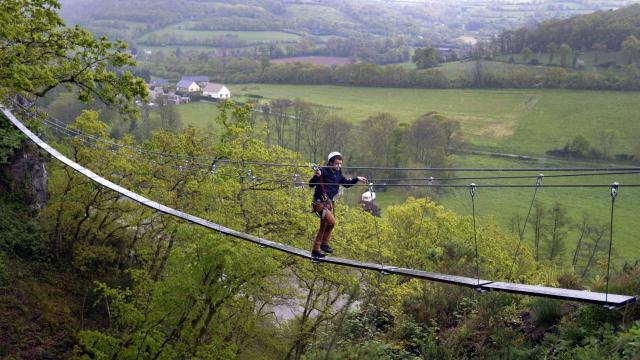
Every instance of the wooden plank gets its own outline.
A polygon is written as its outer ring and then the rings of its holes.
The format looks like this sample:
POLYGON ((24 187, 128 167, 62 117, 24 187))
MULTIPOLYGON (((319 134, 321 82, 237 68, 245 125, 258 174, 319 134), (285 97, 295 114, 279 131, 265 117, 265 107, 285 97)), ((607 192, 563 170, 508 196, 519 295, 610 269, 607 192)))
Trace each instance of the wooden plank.
POLYGON ((524 295, 552 298, 566 300, 588 303, 613 306, 617 307, 632 303, 638 299, 634 296, 611 294, 600 293, 594 292, 550 287, 502 282, 493 282, 488 284, 482 285, 482 288, 491 291, 502 291, 524 295))
POLYGON ((361 262, 356 260, 334 257, 326 257, 321 259, 321 261, 337 265, 357 268, 366 270, 379 271, 383 271, 383 265, 375 263, 361 262))
POLYGON ((388 267, 384 269, 387 273, 400 275, 423 279, 433 281, 468 287, 477 288, 481 287, 482 285, 491 283, 491 281, 487 280, 473 278, 453 275, 449 275, 413 269, 388 267))

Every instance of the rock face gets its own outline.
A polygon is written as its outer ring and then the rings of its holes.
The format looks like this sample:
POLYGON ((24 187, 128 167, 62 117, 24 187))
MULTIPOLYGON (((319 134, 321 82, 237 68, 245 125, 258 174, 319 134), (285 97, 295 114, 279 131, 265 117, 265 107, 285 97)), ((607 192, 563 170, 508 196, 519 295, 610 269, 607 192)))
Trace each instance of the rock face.
POLYGON ((47 189, 48 177, 46 172, 44 159, 40 154, 37 145, 30 143, 24 143, 11 158, 9 164, 5 165, 0 168, 0 172, 3 178, 3 184, 0 185, 0 191, 7 192, 24 194, 25 199, 28 203, 30 211, 35 212, 43 208, 47 201, 47 189))

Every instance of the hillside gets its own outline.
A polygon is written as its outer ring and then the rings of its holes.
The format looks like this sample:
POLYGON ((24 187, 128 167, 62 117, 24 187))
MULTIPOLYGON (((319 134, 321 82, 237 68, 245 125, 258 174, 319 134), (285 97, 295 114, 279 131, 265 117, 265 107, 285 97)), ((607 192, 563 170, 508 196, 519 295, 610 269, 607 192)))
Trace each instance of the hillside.
POLYGON ((459 48, 467 48, 479 39, 489 39, 500 31, 553 18, 561 18, 606 9, 614 9, 631 1, 623 0, 603 4, 592 0, 519 2, 504 1, 466 0, 453 3, 441 2, 384 1, 380 0, 356 1, 329 0, 323 1, 299 1, 265 0, 210 2, 191 0, 177 2, 165 0, 152 1, 144 0, 123 1, 119 0, 63 0, 62 13, 68 23, 81 25, 97 35, 105 35, 113 39, 123 39, 137 51, 162 52, 174 52, 178 47, 195 53, 204 52, 213 55, 232 55, 256 58, 256 54, 267 51, 271 58, 312 55, 350 57, 376 63, 399 63, 408 61, 411 48, 429 45, 459 48))
POLYGON ((518 53, 527 47, 536 52, 547 52, 549 44, 554 43, 558 46, 562 44, 568 44, 571 48, 586 51, 592 50, 601 52, 621 50, 621 43, 630 35, 640 37, 640 4, 636 4, 612 11, 599 11, 589 14, 574 16, 568 19, 560 20, 547 20, 538 25, 534 30, 524 27, 514 31, 504 31, 495 42, 502 53, 518 53))

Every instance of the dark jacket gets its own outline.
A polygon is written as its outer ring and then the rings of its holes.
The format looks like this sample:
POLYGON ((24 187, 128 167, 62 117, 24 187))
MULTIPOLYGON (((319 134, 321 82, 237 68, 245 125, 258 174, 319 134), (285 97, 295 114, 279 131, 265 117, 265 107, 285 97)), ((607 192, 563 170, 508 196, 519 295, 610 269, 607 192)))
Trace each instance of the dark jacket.
POLYGON ((330 168, 326 167, 320 168, 322 179, 315 174, 309 181, 309 186, 314 187, 315 185, 314 200, 322 199, 323 192, 326 192, 328 199, 333 201, 333 197, 339 192, 339 183, 345 187, 350 187, 358 182, 358 178, 356 177, 348 179, 343 176, 341 170, 334 171, 330 168), (322 185, 319 183, 324 183, 324 191, 322 185))

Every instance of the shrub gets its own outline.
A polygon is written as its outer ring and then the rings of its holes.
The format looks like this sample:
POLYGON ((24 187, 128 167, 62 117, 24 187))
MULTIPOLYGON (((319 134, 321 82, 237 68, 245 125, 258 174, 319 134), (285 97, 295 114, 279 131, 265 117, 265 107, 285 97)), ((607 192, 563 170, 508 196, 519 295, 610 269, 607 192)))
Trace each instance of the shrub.
POLYGON ((537 299, 533 302, 531 307, 532 311, 532 319, 536 326, 545 327, 553 325, 557 323, 561 319, 562 315, 561 303, 557 300, 543 298, 537 299))
POLYGON ((38 229, 35 220, 29 216, 26 208, 18 202, 4 197, 0 197, 0 213, 4 215, 0 217, 0 250, 28 259, 37 260, 45 260, 48 258, 49 246, 49 242, 42 232, 38 229))

